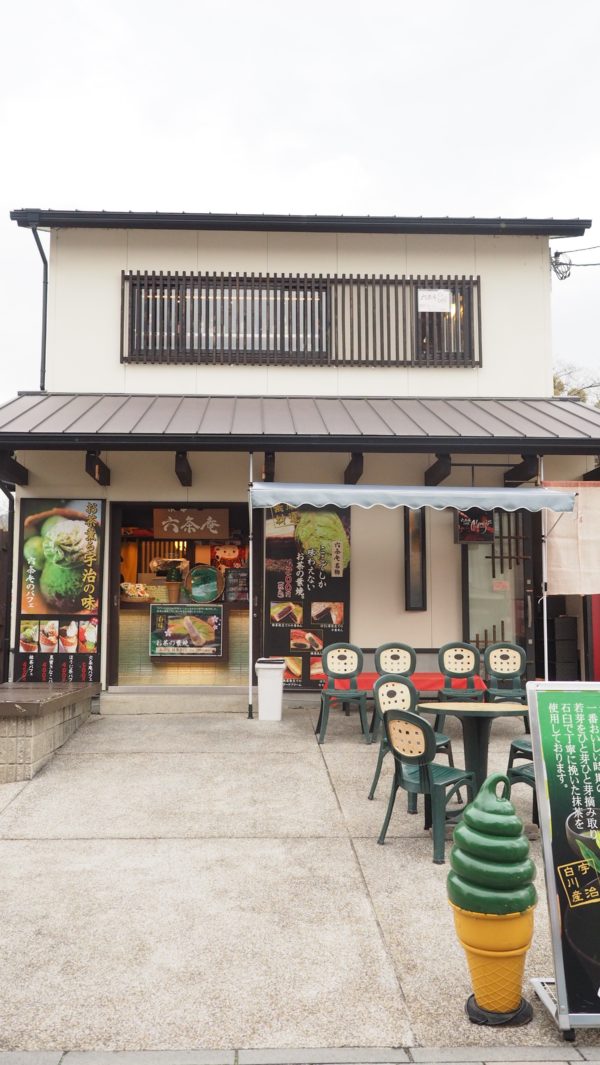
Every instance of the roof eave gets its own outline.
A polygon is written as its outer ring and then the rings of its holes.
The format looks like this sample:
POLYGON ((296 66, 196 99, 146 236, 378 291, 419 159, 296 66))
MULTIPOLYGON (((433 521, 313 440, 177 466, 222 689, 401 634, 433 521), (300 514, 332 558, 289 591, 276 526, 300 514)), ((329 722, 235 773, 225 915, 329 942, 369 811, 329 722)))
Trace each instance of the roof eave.
POLYGON ((21 227, 32 228, 94 228, 247 231, 295 232, 339 232, 396 234, 503 235, 538 235, 557 238, 582 236, 591 225, 591 219, 565 219, 422 217, 246 214, 222 213, 75 211, 43 210, 37 208, 12 210, 9 217, 21 227))
POLYGON ((422 439, 351 435, 335 436, 255 434, 234 435, 230 434, 217 435, 109 434, 79 434, 70 436, 66 433, 48 434, 30 432, 16 434, 0 433, 0 449, 20 452, 45 450, 58 451, 81 451, 91 449, 128 452, 149 451, 212 451, 245 452, 251 451, 302 452, 317 450, 334 453, 360 451, 366 453, 406 453, 433 454, 439 452, 458 454, 483 453, 492 455, 588 455, 596 453, 598 446, 593 439, 583 440, 579 438, 550 440, 546 437, 481 437, 432 436, 422 439))

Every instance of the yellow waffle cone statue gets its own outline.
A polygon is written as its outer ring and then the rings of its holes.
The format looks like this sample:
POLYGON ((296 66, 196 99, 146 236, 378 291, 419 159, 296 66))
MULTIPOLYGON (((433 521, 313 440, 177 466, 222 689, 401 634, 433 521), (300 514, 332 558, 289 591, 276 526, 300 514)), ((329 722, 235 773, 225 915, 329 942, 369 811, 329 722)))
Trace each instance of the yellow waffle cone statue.
POLYGON ((474 1023, 494 1025, 522 1025, 532 1019, 532 1008, 521 996, 525 956, 531 942, 533 930, 533 909, 538 898, 533 883, 536 873, 522 825, 510 801, 510 782, 503 774, 492 774, 486 780, 473 803, 466 808, 463 818, 455 830, 450 862, 452 869, 448 877, 448 896, 453 909, 457 934, 465 950, 472 980, 473 994, 466 1005, 468 1015, 474 1023))

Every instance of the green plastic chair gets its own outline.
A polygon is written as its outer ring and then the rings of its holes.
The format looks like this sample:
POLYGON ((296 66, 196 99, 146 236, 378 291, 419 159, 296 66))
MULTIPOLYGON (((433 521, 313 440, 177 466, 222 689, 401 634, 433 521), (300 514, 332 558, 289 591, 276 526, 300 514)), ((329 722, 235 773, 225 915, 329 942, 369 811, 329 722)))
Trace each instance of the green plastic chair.
POLYGON ((319 718, 315 732, 319 735, 319 744, 324 743, 327 727, 331 702, 342 704, 358 703, 361 725, 366 742, 371 743, 373 738, 368 725, 366 703, 369 692, 360 690, 356 683, 357 676, 362 672, 363 658, 361 649, 349 643, 336 643, 326 646, 322 654, 322 668, 328 679, 326 686, 322 689, 319 718), (347 690, 335 689, 334 684, 337 679, 350 680, 350 685, 347 690))
POLYGON ((523 737, 512 740, 509 752, 508 768, 511 769, 516 759, 520 759, 533 760, 532 741, 530 736, 523 736, 523 737))
POLYGON ((509 767, 506 774, 512 786, 517 783, 525 783, 533 789, 532 813, 532 823, 539 826, 539 818, 535 780, 534 766, 532 762, 526 762, 525 764, 509 767))
POLYGON ((377 843, 383 845, 393 810, 397 791, 401 788, 416 795, 421 794, 425 795, 425 830, 432 828, 433 840, 433 860, 435 864, 443 864, 445 860, 445 840, 446 808, 449 801, 462 784, 466 785, 471 800, 474 793, 474 774, 468 771, 440 765, 434 762, 436 751, 435 735, 432 726, 422 717, 409 711, 390 710, 383 713, 388 743, 394 757, 395 768, 387 811, 377 843))
MULTIPOLYGON (((379 646, 375 651, 374 656, 375 668, 380 677, 384 675, 391 676, 408 677, 416 670, 416 651, 408 645, 398 642, 389 642, 379 646)), ((371 723, 371 730, 375 740, 382 720, 374 705, 371 723)))
POLYGON ((480 671, 480 652, 475 646, 465 642, 453 642, 442 646, 438 653, 438 665, 444 679, 444 686, 439 690, 438 698, 444 700, 483 700, 485 692, 475 687, 474 678, 480 671), (451 681, 455 679, 466 680, 466 688, 459 689, 452 687, 451 681))
MULTIPOLYGON (((406 710, 418 714, 418 694, 413 684, 407 677, 391 674, 385 674, 376 681, 373 691, 375 721, 383 726, 383 712, 390 710, 406 710)), ((368 796, 369 800, 373 800, 379 779, 384 758, 390 749, 384 727, 383 728, 375 773, 368 796)), ((454 767, 451 738, 442 733, 435 733, 436 752, 447 756, 450 767, 454 767)), ((409 794, 408 801, 409 812, 417 813, 416 794, 409 794)), ((458 792, 459 803, 463 800, 458 792)), ((372 732, 375 737, 377 728, 372 732)))
POLYGON ((376 670, 381 676, 388 675, 408 677, 415 672, 417 658, 415 649, 409 645, 398 642, 389 642, 379 646, 375 651, 374 657, 376 670))
MULTIPOLYGON (((527 662, 525 650, 518 645, 505 642, 488 645, 484 652, 484 664, 487 688, 486 699, 490 701, 520 701, 526 704, 526 691, 522 683, 522 678, 526 671, 527 662)), ((526 734, 530 732, 528 713, 523 715, 526 734)))

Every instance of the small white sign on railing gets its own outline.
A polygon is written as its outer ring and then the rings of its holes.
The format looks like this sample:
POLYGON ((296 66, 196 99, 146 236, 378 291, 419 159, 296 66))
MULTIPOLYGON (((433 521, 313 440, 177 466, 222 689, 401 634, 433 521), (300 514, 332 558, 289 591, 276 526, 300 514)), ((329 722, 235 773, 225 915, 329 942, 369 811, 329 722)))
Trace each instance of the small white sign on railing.
POLYGON ((429 313, 433 312, 442 313, 450 313, 451 309, 451 293, 449 289, 418 289, 418 313, 429 313))

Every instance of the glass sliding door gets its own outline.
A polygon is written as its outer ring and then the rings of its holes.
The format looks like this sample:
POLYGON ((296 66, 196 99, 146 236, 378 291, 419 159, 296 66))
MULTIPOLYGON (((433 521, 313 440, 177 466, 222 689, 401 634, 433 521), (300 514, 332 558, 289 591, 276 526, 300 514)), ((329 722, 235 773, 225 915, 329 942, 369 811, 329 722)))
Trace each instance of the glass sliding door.
POLYGON ((518 644, 526 650, 528 665, 528 676, 534 677, 534 613, 531 538, 531 515, 522 511, 511 513, 497 510, 494 515, 494 540, 490 543, 476 543, 463 546, 463 571, 464 593, 463 604, 465 637, 482 651, 490 644, 505 641, 518 644))

